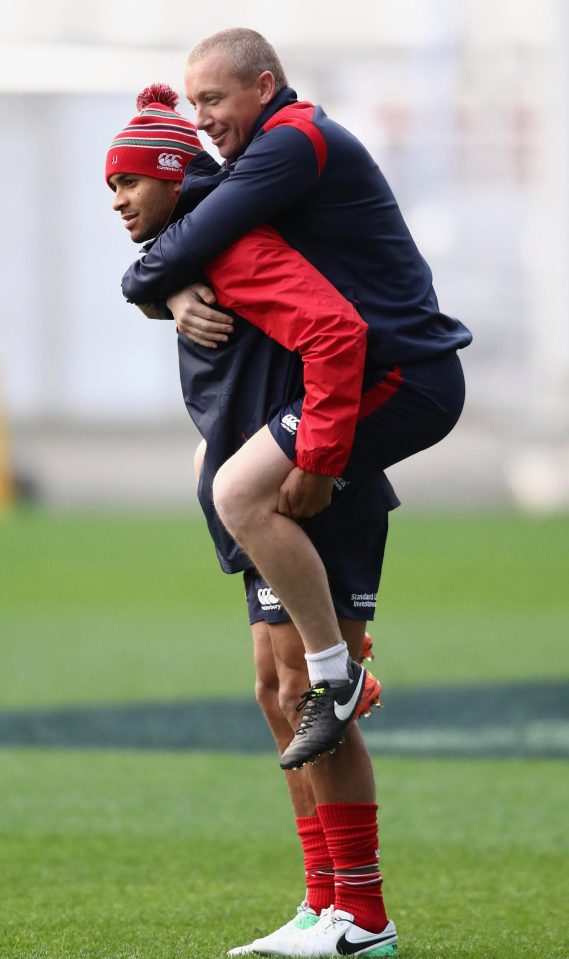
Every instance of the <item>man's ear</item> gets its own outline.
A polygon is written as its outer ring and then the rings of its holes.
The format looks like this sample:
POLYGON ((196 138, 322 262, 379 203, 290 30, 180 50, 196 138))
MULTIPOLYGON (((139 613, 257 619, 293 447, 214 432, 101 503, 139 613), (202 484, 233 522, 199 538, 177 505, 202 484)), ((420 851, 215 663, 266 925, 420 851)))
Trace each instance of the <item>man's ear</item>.
POLYGON ((276 90, 276 85, 274 76, 271 71, 265 71, 257 78, 257 86, 259 93, 259 101, 262 106, 267 105, 274 97, 276 90))
POLYGON ((177 196, 181 192, 182 181, 175 181, 174 184, 174 191, 177 196))

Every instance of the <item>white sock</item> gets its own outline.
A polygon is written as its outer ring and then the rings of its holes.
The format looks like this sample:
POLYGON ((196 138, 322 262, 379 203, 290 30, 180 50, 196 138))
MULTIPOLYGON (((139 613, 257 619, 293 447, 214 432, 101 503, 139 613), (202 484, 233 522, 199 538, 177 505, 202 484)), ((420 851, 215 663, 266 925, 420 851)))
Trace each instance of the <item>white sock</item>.
POLYGON ((342 642, 320 652, 312 654, 305 653, 305 658, 307 662, 310 684, 324 680, 336 680, 347 679, 348 675, 347 669, 348 657, 348 652, 346 642, 342 642))

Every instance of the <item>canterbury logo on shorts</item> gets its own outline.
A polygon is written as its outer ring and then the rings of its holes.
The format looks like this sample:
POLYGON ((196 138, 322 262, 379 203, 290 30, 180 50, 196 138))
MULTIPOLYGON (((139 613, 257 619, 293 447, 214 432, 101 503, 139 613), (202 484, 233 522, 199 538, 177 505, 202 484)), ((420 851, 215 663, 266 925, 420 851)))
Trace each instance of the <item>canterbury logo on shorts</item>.
POLYGON ((258 588, 257 593, 258 599, 261 606, 264 611, 271 610, 277 610, 281 608, 280 600, 275 596, 270 587, 258 588))
POLYGON ((297 432, 300 420, 299 418, 294 415, 289 413, 282 417, 281 422, 282 427, 290 433, 293 434, 297 432))

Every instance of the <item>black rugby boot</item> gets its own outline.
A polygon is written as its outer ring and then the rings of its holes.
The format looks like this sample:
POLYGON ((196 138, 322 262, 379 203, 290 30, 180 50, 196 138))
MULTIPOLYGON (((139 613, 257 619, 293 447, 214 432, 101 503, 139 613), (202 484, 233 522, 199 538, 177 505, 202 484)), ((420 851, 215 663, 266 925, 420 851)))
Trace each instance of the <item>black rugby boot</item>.
POLYGON ((358 709, 366 684, 367 670, 352 660, 348 660, 348 680, 322 680, 314 683, 303 695, 297 707, 297 711, 303 711, 302 719, 291 742, 280 758, 280 767, 285 770, 299 768, 326 752, 332 752, 342 739, 345 729, 352 720, 359 715, 358 709))

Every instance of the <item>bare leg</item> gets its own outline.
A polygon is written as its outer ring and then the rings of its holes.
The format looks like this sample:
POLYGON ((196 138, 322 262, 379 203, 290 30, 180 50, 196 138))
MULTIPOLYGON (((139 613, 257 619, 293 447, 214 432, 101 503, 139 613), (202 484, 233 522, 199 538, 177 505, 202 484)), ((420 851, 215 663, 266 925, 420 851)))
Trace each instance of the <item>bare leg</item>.
MULTIPOLYGON (((256 672, 256 698, 272 733, 281 754, 292 739, 293 729, 281 707, 279 692, 279 679, 277 673, 269 629, 266 623, 261 621, 252 625, 252 631, 256 672)), ((314 793, 306 770, 284 772, 296 818, 316 815, 314 793)), ((306 673, 303 677, 303 685, 293 705, 293 709, 307 683, 306 673)), ((302 654, 302 645, 298 633, 294 630, 296 642, 302 654)))
MULTIPOLYGON (((314 914, 334 903, 337 909, 353 914, 358 925, 371 932, 381 932, 388 924, 382 892, 382 881, 378 860, 377 808, 374 778, 369 754, 355 723, 351 723, 346 735, 347 741, 334 754, 323 757, 307 773, 318 812, 309 814, 310 818, 297 818, 297 830, 302 843, 307 884, 306 900, 314 914), (354 870, 358 879, 363 869, 366 879, 362 885, 354 885, 354 870)), ((278 690, 281 713, 289 715, 291 727, 299 720, 295 704, 309 682, 300 637, 292 623, 269 627, 275 653, 272 686, 273 693, 278 690)), ((350 652, 355 659, 360 658, 366 623, 340 619, 339 625, 350 652)), ((285 927, 267 938, 266 946, 287 950, 285 927)), ((311 954, 310 949, 311 941, 307 939, 307 955, 311 954)), ((303 770, 289 775, 302 776, 303 770)), ((294 797, 294 785, 291 781, 291 793, 294 797)))
MULTIPOLYGON (((252 632, 256 678, 256 698, 274 738, 279 751, 282 753, 291 740, 293 730, 279 703, 279 683, 269 630, 265 622, 261 621, 251 625, 252 632)), ((306 771, 284 773, 296 817, 315 816, 315 805, 314 794, 306 771)), ((194 471, 197 484, 199 480, 206 451, 206 441, 202 439, 195 450, 194 459, 194 471)), ((295 630, 297 643, 301 649, 300 639, 295 630)))
MULTIPOLYGON (((376 799, 374 776, 371 762, 367 748, 356 724, 352 722, 346 731, 345 742, 337 748, 334 754, 321 756, 316 764, 288 774, 294 778, 308 771, 316 803, 374 803, 376 799)), ((287 716, 292 727, 296 729, 300 716, 295 708, 302 693, 308 686, 308 677, 302 648, 297 630, 291 622, 270 627, 277 675, 281 710, 287 716)), ((341 619, 338 625, 352 655, 355 659, 359 657, 365 631, 365 622, 341 619)))
MULTIPOLYGON (((288 745, 300 718, 296 708, 302 693, 308 688, 308 676, 299 634, 292 623, 269 626, 262 621, 252 627, 257 678, 256 696, 280 752, 288 745)), ((316 803, 347 802, 375 802, 375 783, 369 754, 357 725, 353 722, 346 731, 345 743, 333 754, 321 757, 316 765, 285 773, 286 778, 296 816, 314 816, 316 803)), ((342 635, 347 643, 351 656, 359 657, 365 630, 365 622, 342 619, 339 623, 342 635)))
POLYGON ((277 512, 278 492, 283 481, 293 466, 265 426, 220 468, 213 485, 214 504, 225 526, 249 556, 284 605, 297 627, 307 652, 316 653, 340 643, 342 639, 331 598, 325 569, 310 539, 295 521, 277 512))

